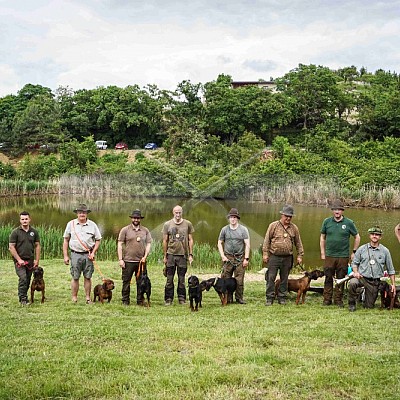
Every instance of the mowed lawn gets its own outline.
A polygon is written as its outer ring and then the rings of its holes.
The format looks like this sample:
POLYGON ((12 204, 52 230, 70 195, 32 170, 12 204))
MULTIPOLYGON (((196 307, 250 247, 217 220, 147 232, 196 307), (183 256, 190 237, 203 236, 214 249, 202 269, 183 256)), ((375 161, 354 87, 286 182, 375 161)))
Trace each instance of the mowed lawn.
MULTIPOLYGON (((297 399, 400 399, 400 310, 359 310, 355 313, 333 307, 323 307, 321 295, 309 293, 305 305, 296 306, 292 294, 288 305, 265 307, 265 281, 251 278, 245 285, 246 305, 230 305, 222 308, 215 290, 203 293, 203 308, 198 312, 190 312, 188 305, 163 306, 164 279, 161 265, 149 265, 149 274, 153 284, 152 305, 149 309, 133 305, 126 307, 121 306, 121 281, 118 263, 104 262, 98 263, 103 275, 115 280, 114 298, 110 304, 85 305, 82 286, 78 304, 71 304, 69 287, 70 277, 68 268, 60 260, 44 261, 40 265, 45 269, 46 303, 39 304, 40 293, 36 292, 36 303, 27 307, 19 307, 17 295, 17 278, 11 260, 2 260, 1 264, 0 285, 0 306, 2 321, 0 329, 0 399, 297 399)), ((102 283, 97 271, 94 277, 94 284, 102 283)))

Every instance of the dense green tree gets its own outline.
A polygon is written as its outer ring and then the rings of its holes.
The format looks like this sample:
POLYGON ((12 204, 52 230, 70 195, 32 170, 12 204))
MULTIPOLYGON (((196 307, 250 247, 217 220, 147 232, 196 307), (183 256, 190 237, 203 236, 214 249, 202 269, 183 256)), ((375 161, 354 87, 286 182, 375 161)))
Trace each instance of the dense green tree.
POLYGON ((307 65, 299 64, 299 66, 282 77, 276 80, 278 89, 292 100, 294 105, 296 116, 302 123, 305 129, 315 126, 328 118, 334 118, 336 114, 340 102, 339 98, 340 90, 337 84, 338 79, 336 74, 327 67, 312 65, 307 65))
POLYGON ((34 148, 41 145, 57 145, 66 138, 61 127, 61 117, 60 110, 58 105, 51 95, 47 94, 43 94, 32 98, 29 100, 25 109, 17 113, 14 118, 11 139, 17 152, 24 152, 26 148, 34 148))

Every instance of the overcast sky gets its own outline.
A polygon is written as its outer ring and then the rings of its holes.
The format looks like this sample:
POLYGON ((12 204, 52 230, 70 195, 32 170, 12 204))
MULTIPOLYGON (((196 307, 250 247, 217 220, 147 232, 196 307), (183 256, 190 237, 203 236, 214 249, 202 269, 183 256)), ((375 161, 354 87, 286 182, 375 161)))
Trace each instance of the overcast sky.
POLYGON ((0 96, 18 92, 26 83, 39 84, 55 90, 59 85, 77 89, 113 85, 119 86, 156 84, 160 89, 175 89, 178 83, 187 79, 195 83, 215 80, 220 73, 229 74, 235 80, 252 80, 276 78, 288 72, 300 63, 322 65, 335 69, 354 64, 358 69, 363 66, 372 72, 379 68, 400 72, 400 0, 306 0, 140 0, 0 0, 0 96))

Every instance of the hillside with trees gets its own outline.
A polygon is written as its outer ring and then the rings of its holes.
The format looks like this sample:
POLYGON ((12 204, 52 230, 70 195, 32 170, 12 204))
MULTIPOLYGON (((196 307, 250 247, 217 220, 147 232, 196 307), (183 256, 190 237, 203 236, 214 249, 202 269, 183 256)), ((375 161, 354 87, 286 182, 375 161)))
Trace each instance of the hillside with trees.
POLYGON ((221 74, 213 81, 205 83, 180 82, 175 91, 162 90, 152 84, 142 88, 134 85, 123 88, 113 86, 74 91, 66 86, 53 91, 39 85, 26 84, 17 94, 0 98, 0 140, 3 149, 9 156, 21 159, 16 167, 0 161, 0 175, 3 186, 7 180, 37 181, 44 180, 66 181, 73 176, 95 176, 100 182, 111 175, 122 174, 130 177, 138 175, 150 194, 231 197, 239 196, 255 200, 274 201, 278 189, 289 185, 320 189, 317 199, 309 197, 295 200, 314 202, 328 198, 332 192, 355 204, 389 207, 400 207, 400 78, 397 73, 381 70, 371 73, 353 66, 336 70, 321 66, 301 65, 275 80, 276 90, 266 90, 255 85, 232 88, 232 77, 221 74), (130 148, 142 148, 146 142, 155 142, 164 149, 149 159, 139 152, 132 163, 124 153, 111 152, 100 158, 95 146, 95 140, 106 140, 111 146, 120 141, 126 142, 130 148))

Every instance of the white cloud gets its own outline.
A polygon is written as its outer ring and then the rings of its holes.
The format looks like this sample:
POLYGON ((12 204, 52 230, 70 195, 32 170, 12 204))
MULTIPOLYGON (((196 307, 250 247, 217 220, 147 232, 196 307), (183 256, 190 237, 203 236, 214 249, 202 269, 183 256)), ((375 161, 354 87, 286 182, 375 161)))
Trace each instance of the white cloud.
POLYGON ((230 2, 205 0, 194 0, 190 2, 161 0, 135 1, 117 1, 89 0, 84 2, 55 0, 37 0, 27 8, 25 1, 17 0, 13 4, 0 9, 0 54, 5 72, 0 80, 0 96, 18 90, 26 83, 40 84, 55 89, 60 85, 69 86, 75 89, 111 85, 126 86, 132 84, 144 85, 154 83, 163 89, 174 89, 179 82, 186 79, 203 83, 215 79, 221 73, 229 74, 236 80, 253 80, 280 76, 301 63, 306 64, 313 63, 335 68, 348 65, 365 66, 369 70, 380 68, 394 71, 399 64, 400 53, 397 43, 400 31, 399 1, 374 2, 357 0, 328 2, 316 0, 309 2, 298 0, 234 0, 230 2))

